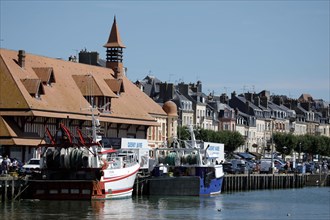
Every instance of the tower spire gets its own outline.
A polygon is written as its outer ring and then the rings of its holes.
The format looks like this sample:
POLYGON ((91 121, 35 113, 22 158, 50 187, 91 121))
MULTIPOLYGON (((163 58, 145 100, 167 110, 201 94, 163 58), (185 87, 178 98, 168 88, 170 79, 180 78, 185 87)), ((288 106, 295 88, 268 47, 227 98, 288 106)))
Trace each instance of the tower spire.
POLYGON ((115 78, 121 78, 124 74, 123 65, 122 60, 123 62, 123 49, 126 46, 122 43, 118 29, 118 27, 116 21, 116 16, 114 16, 114 19, 110 34, 107 43, 103 47, 107 48, 106 53, 106 67, 109 68, 113 69, 115 73, 115 78))

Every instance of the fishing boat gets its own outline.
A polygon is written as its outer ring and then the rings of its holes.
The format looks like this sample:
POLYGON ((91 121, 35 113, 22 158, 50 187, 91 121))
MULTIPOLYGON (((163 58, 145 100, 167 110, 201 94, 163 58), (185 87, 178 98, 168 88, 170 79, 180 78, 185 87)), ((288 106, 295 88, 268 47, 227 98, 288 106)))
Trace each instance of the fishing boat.
POLYGON ((151 168, 151 177, 145 181, 148 183, 144 194, 153 195, 170 195, 179 196, 177 195, 190 196, 205 195, 207 196, 220 194, 223 180, 224 174, 221 162, 224 158, 224 144, 196 141, 192 126, 188 126, 191 137, 191 140, 185 143, 185 147, 180 147, 179 143, 174 144, 174 146, 170 148, 159 148, 154 150, 155 159, 149 164, 153 164, 151 168))
POLYGON ((105 149, 102 144, 102 138, 98 134, 99 122, 93 118, 92 123, 92 138, 87 138, 83 136, 81 131, 77 128, 78 140, 75 140, 74 136, 64 124, 60 124, 60 128, 56 133, 55 139, 51 134, 47 128, 46 131, 49 144, 43 144, 39 146, 41 151, 41 168, 39 173, 35 173, 28 181, 28 190, 24 197, 35 199, 60 200, 102 199, 118 199, 131 197, 135 180, 140 167, 136 155, 133 151, 123 151, 111 149, 105 149))

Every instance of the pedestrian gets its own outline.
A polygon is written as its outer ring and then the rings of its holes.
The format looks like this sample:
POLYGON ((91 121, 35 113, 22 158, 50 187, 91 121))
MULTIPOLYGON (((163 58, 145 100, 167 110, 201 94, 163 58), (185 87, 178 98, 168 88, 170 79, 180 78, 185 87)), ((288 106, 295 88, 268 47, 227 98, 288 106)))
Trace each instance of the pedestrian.
POLYGON ((5 174, 6 166, 7 161, 4 159, 3 159, 1 163, 1 174, 5 174))
POLYGON ((8 156, 5 156, 5 157, 2 162, 1 167, 2 165, 2 174, 8 174, 9 168, 9 167, 11 163, 10 158, 9 160, 8 156))
POLYGON ((322 166, 323 170, 322 168, 323 172, 323 173, 327 173, 327 167, 328 169, 327 164, 327 162, 325 161, 323 161, 322 166))
POLYGON ((311 174, 314 174, 314 171, 315 167, 314 162, 311 162, 310 164, 311 170, 311 174))
POLYGON ((288 160, 284 166, 285 172, 287 175, 289 167, 288 160))
POLYGON ((18 166, 18 162, 17 159, 13 159, 13 161, 11 165, 13 171, 17 171, 18 166))

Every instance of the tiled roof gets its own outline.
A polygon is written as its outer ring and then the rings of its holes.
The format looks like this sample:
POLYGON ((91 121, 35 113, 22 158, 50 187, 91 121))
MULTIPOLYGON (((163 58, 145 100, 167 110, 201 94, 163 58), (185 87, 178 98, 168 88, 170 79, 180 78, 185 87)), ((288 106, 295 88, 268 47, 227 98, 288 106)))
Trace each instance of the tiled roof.
MULTIPOLYGON (((50 82, 51 78, 54 77, 53 74, 53 69, 50 67, 36 67, 32 68, 38 77, 42 82, 42 83, 46 83, 50 82)), ((55 79, 53 79, 53 82, 55 82, 55 79)))
POLYGON ((117 25, 116 20, 116 18, 114 18, 113 26, 112 27, 108 41, 108 42, 103 46, 107 48, 111 47, 114 47, 125 48, 125 47, 121 40, 117 25))
POLYGON ((313 99, 311 95, 309 94, 303 94, 297 99, 301 102, 309 102, 313 101, 313 99))
POLYGON ((27 79, 21 79, 21 81, 24 86, 29 93, 30 94, 32 95, 39 94, 39 90, 40 91, 41 91, 40 93, 43 94, 43 90, 41 85, 39 84, 41 84, 41 80, 39 79, 31 79, 25 78, 27 79))
POLYGON ((1 116, 0 118, 0 132, 1 136, 8 137, 17 137, 17 134, 15 132, 1 116))
MULTIPOLYGON (((17 63, 17 51, 0 49, 0 53, 1 57, 0 62, 1 66, 0 83, 0 109, 15 109, 16 112, 20 109, 43 112, 47 115, 47 113, 52 113, 55 118, 57 113, 61 116, 69 113, 73 118, 88 114, 91 112, 86 108, 90 105, 83 95, 88 93, 88 89, 84 90, 83 87, 88 86, 87 82, 82 83, 82 80, 86 80, 87 75, 92 77, 93 90, 94 95, 101 95, 111 97, 119 97, 111 99, 111 114, 99 113, 106 118, 105 120, 110 122, 113 117, 125 124, 125 120, 138 124, 155 125, 155 119, 151 114, 166 116, 166 114, 161 107, 147 96, 125 77, 123 77, 123 84, 125 91, 118 96, 113 92, 106 81, 114 79, 114 73, 111 69, 45 57, 26 53, 25 67, 20 67, 17 63), (29 94, 36 87, 24 85, 23 81, 29 81, 33 82, 42 80, 35 71, 35 67, 42 68, 52 68, 56 82, 49 86, 43 86, 44 93, 38 100, 29 94)), ((100 121, 103 120, 101 116, 100 121)))
POLYGON ((122 79, 105 79, 105 81, 110 88, 114 93, 123 92, 124 92, 123 84, 122 79))
POLYGON ((117 97, 111 89, 107 86, 103 84, 97 83, 93 76, 89 74, 85 75, 72 75, 72 76, 78 87, 83 95, 84 96, 101 96, 112 97, 116 98, 117 97))

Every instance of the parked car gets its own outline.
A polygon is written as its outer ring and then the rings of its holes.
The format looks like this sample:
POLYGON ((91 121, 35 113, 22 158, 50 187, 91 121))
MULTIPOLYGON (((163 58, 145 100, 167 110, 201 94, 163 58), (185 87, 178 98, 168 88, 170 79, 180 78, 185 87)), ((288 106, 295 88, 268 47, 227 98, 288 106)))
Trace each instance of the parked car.
POLYGON ((231 160, 231 162, 233 165, 238 171, 238 173, 243 174, 252 173, 252 168, 247 164, 246 160, 240 159, 233 159, 235 160, 231 160))
POLYGON ((229 162, 226 162, 222 164, 224 173, 229 174, 235 174, 239 173, 239 172, 238 168, 233 166, 233 164, 229 162))
POLYGON ((223 166, 223 171, 228 174, 238 174, 251 173, 252 169, 246 164, 245 160, 238 159, 234 159, 229 162, 226 162, 222 164, 223 166))
POLYGON ((311 173, 311 174, 315 173, 317 165, 316 167, 316 164, 313 162, 309 162, 311 163, 307 163, 305 164, 306 168, 306 173, 311 173))
POLYGON ((266 158, 268 159, 261 159, 260 162, 260 173, 269 173, 271 168, 274 167, 279 173, 285 171, 285 168, 284 168, 286 164, 281 160, 277 159, 273 159, 273 167, 272 165, 272 159, 270 158, 266 158))
POLYGON ((251 169, 251 172, 256 172, 257 170, 257 162, 256 162, 253 160, 246 160, 246 163, 249 168, 250 171, 251 169))
POLYGON ((40 163, 40 159, 38 158, 34 158, 30 159, 27 163, 23 165, 22 170, 22 172, 26 173, 39 172, 40 172, 40 167, 41 169, 40 163))

